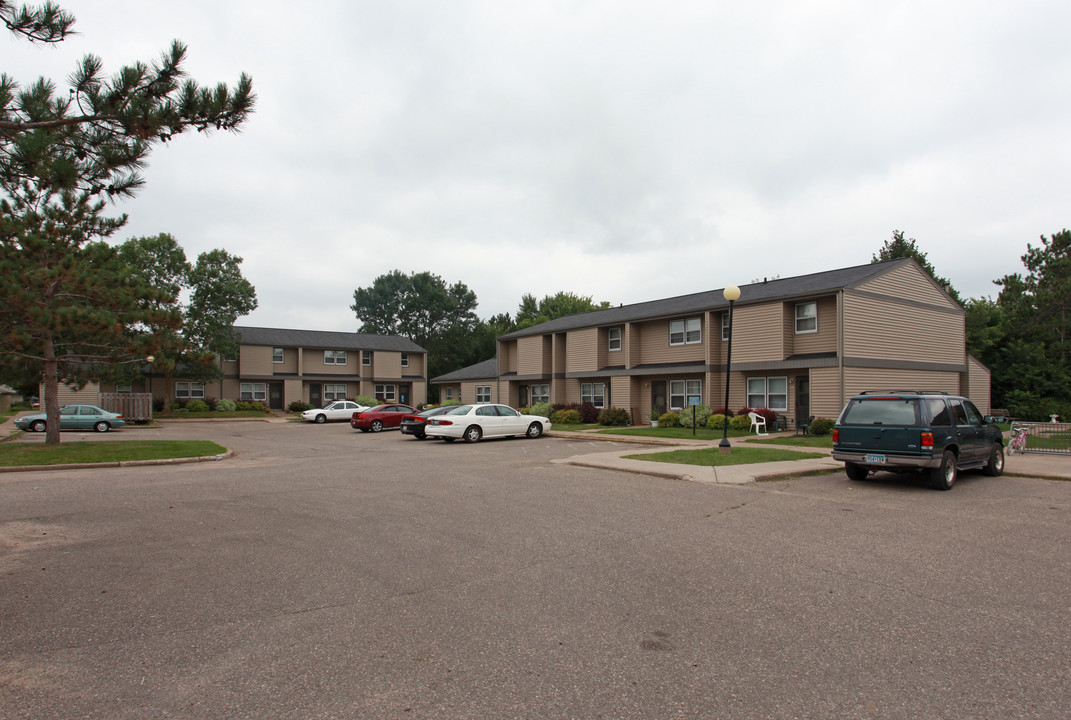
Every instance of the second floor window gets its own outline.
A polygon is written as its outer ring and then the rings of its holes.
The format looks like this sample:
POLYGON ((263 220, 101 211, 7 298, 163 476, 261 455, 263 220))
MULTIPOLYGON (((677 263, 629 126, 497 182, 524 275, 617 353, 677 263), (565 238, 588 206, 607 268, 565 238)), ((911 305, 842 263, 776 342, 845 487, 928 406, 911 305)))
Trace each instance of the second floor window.
POLYGON ((284 352, 283 348, 277 347, 273 349, 273 363, 280 364, 284 362, 284 352))
POLYGON ((608 351, 620 351, 622 348, 622 328, 620 327, 608 328, 608 351))
POLYGON ((401 367, 405 368, 409 367, 409 353, 401 353, 401 367))
POLYGON ((722 341, 729 341, 729 316, 727 312, 721 316, 721 337, 722 341))
POLYGON ((700 343, 702 339, 701 326, 701 318, 696 317, 671 321, 669 329, 670 346, 676 345, 695 344, 700 343))
POLYGON ((797 303, 795 309, 795 334, 813 333, 817 332, 817 302, 797 303))
POLYGON ((362 366, 372 366, 372 351, 362 351, 362 366))
POLYGON ((347 365, 347 351, 341 350, 324 350, 324 365, 347 365))

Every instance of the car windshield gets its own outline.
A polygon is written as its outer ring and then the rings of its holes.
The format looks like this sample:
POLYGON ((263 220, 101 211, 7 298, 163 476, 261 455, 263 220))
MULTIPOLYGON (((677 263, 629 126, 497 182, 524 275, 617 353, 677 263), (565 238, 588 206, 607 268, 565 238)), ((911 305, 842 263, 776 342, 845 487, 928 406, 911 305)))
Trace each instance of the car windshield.
POLYGON ((448 415, 464 415, 468 414, 472 407, 471 405, 462 405, 453 409, 446 413, 448 415))
POLYGON ((864 399, 853 399, 845 410, 841 423, 852 425, 884 425, 915 426, 919 425, 917 399, 893 398, 868 398, 864 399))

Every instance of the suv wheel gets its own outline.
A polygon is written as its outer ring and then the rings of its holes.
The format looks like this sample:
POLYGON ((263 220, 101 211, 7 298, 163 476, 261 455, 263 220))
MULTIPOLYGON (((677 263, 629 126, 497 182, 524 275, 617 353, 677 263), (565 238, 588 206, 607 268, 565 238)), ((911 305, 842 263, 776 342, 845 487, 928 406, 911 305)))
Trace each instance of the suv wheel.
POLYGON ((952 488, 957 478, 957 469, 956 456, 952 451, 946 450, 943 455, 940 465, 930 471, 930 484, 934 489, 943 490, 948 490, 952 488))
POLYGON ((988 475, 994 477, 999 476, 1003 473, 1004 465, 1004 453, 1003 446, 999 443, 995 443, 991 451, 988 463, 983 471, 988 475))
POLYGON ((844 468, 849 479, 853 481, 865 481, 869 475, 869 470, 866 466, 853 463, 846 463, 844 468))

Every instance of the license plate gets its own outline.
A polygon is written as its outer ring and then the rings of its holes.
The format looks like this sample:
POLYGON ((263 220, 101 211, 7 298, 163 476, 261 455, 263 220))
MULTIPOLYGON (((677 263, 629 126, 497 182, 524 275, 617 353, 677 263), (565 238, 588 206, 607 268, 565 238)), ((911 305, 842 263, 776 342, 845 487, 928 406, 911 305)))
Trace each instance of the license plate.
POLYGON ((868 464, 886 464, 886 456, 882 454, 868 454, 864 456, 864 462, 868 464))

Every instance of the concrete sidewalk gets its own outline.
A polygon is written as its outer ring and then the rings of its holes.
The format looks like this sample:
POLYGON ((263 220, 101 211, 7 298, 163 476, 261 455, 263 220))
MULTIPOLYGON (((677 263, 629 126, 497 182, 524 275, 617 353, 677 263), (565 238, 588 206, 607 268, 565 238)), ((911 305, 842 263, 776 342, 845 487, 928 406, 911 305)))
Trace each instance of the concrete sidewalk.
MULTIPOLYGON (((712 466, 684 465, 627 458, 624 456, 663 452, 673 447, 691 449, 716 448, 720 441, 632 437, 586 432, 565 432, 552 430, 549 435, 632 444, 643 444, 646 448, 621 448, 606 452, 588 453, 553 461, 578 466, 618 470, 673 479, 718 484, 741 484, 777 478, 843 471, 844 463, 832 459, 830 449, 763 443, 757 447, 774 448, 800 452, 823 453, 826 457, 777 462, 734 465, 716 467, 712 466)), ((1026 453, 1005 456, 1005 474, 1028 477, 1071 480, 1071 455, 1026 453)), ((734 448, 748 445, 757 446, 747 439, 736 438, 731 441, 734 448)), ((763 439, 792 436, 788 433, 770 435, 763 439)))

